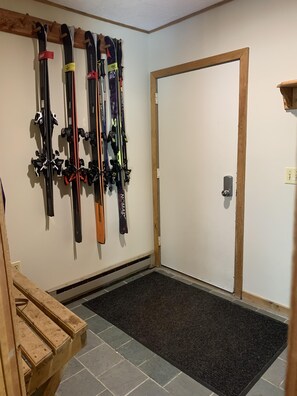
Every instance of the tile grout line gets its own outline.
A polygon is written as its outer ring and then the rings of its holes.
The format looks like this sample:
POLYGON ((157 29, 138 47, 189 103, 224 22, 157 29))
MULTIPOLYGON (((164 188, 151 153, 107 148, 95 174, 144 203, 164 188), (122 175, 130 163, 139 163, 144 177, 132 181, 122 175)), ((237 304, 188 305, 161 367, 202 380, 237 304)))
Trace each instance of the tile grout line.
MULTIPOLYGON (((141 363, 137 366, 135 366, 139 368, 147 362, 149 361, 156 356, 159 356, 155 353, 153 353, 153 355, 148 359, 147 359, 141 363)), ((143 372, 142 369, 141 371, 143 372)), ((151 352, 153 352, 152 350, 151 352)))
POLYGON ((82 306, 81 302, 80 304, 74 306, 70 308, 66 305, 63 304, 65 307, 72 311, 72 310, 77 308, 81 306, 82 306))
POLYGON ((112 396, 116 396, 104 383, 97 378, 95 377, 98 381, 98 382, 102 384, 105 388, 99 395, 106 391, 107 389, 111 394, 112 396))
POLYGON ((89 329, 87 330, 89 331, 96 336, 96 337, 101 339, 93 330, 89 329))
POLYGON ((124 396, 128 396, 130 394, 135 390, 142 385, 147 381, 148 381, 150 377, 147 377, 145 380, 132 389, 126 393, 125 392, 124 396))
POLYGON ((280 389, 279 386, 276 385, 271 382, 262 376, 261 379, 265 381, 274 387, 278 389, 280 389))
POLYGON ((67 381, 76 375, 80 373, 84 370, 85 370, 85 367, 83 366, 84 367, 77 372, 64 379, 61 380, 61 384, 66 381, 67 381))
MULTIPOLYGON (((107 370, 103 372, 97 377, 95 377, 104 387, 114 395, 114 393, 98 378, 102 375, 106 373, 121 363, 125 361, 132 365, 136 368, 138 368, 126 359, 124 357, 122 360, 111 367, 107 370)), ((143 373, 146 377, 144 381, 139 384, 134 388, 124 395, 125 396, 132 392, 134 390, 139 386, 141 385, 149 379, 151 378, 147 375, 148 374, 143 373)))
MULTIPOLYGON (((94 294, 101 292, 105 292, 101 294, 103 294, 108 293, 108 289, 107 291, 104 287, 104 289, 101 289, 97 291, 90 293, 89 297, 90 296, 93 294, 94 294)), ((98 295, 96 296, 95 296, 89 299, 88 296, 84 297, 85 301, 88 302, 102 295, 98 295)))
MULTIPOLYGON (((181 371, 174 376, 173 378, 163 385, 162 385, 159 383, 157 381, 142 370, 141 367, 143 365, 147 362, 151 360, 154 356, 158 356, 159 355, 155 354, 149 359, 147 359, 139 365, 137 366, 130 362, 132 364, 137 368, 152 381, 167 392, 168 394, 169 392, 165 389, 165 385, 166 386, 172 381, 179 375, 182 374, 182 371, 181 371)), ((173 367, 175 367, 174 365, 173 367)))
POLYGON ((68 378, 63 381, 61 381, 61 383, 65 382, 69 379, 80 373, 85 370, 93 377, 95 378, 97 382, 101 384, 105 389, 101 390, 103 391, 98 394, 99 395, 106 391, 107 390, 114 396, 115 396, 113 392, 111 392, 111 390, 104 385, 102 381, 98 378, 81 362, 80 363, 82 364, 83 368, 84 369, 82 369, 68 378))
POLYGON ((153 354, 151 357, 151 358, 146 359, 142 362, 137 365, 136 364, 134 365, 138 368, 146 363, 150 361, 150 359, 154 357, 156 354, 153 354))
POLYGON ((83 319, 81 317, 82 320, 86 321, 92 318, 98 314, 94 314, 89 317, 87 317, 83 319))
MULTIPOLYGON (((160 384, 155 380, 147 374, 145 373, 141 370, 139 370, 143 373, 148 377, 148 380, 150 380, 154 383, 159 387, 160 387, 165 391, 168 393, 170 392, 165 389, 165 385, 162 385, 160 384)), ((181 372, 179 373, 178 374, 178 375, 182 373, 181 372)), ((135 367, 139 368, 136 366, 135 366, 135 367)), ((177 376, 173 377, 176 378, 176 377, 177 376)))
POLYGON ((183 373, 182 372, 181 370, 178 374, 175 375, 177 376, 175 376, 170 380, 163 386, 164 388, 169 385, 169 384, 179 376, 183 373))
POLYGON ((117 352, 121 354, 118 350, 129 343, 133 340, 134 340, 131 336, 131 339, 127 341, 118 347, 116 348, 118 349, 115 349, 117 352))
POLYGON ((284 389, 285 387, 285 383, 286 379, 284 379, 280 384, 279 388, 282 390, 286 390, 284 389), (283 389, 282 387, 283 385, 283 389))
MULTIPOLYGON (((107 387, 98 377, 105 373, 110 369, 114 367, 118 364, 122 362, 124 360, 121 360, 121 361, 111 367, 107 370, 106 370, 98 375, 97 378, 95 375, 83 362, 79 361, 82 365, 96 380, 97 381, 105 388, 101 393, 102 393, 106 390, 107 390, 114 396, 115 396, 113 392, 109 389, 107 387)), ((97 346, 99 347, 102 345, 97 346)), ((95 347, 94 349, 96 349, 95 347)))
POLYGON ((86 352, 76 357, 77 360, 81 357, 85 356, 86 354, 91 352, 96 349, 104 345, 108 346, 109 348, 113 349, 113 351, 120 355, 125 359, 123 356, 103 339, 98 336, 99 335, 95 333, 91 330, 88 330, 92 333, 98 338, 102 341, 101 344, 98 345, 86 352))
POLYGON ((91 352, 105 344, 104 340, 100 345, 98 345, 86 352, 76 357, 77 361, 78 360, 82 357, 86 355, 87 353, 91 352))
POLYGON ((99 377, 103 375, 104 374, 105 374, 112 369, 124 361, 125 360, 124 358, 122 359, 117 363, 111 366, 106 370, 99 374, 97 377, 95 376, 98 380, 100 380, 99 377))
POLYGON ((115 326, 111 324, 111 325, 107 327, 107 328, 103 330, 98 333, 93 333, 96 334, 98 336, 100 336, 98 335, 112 328, 112 327, 116 327, 115 326))

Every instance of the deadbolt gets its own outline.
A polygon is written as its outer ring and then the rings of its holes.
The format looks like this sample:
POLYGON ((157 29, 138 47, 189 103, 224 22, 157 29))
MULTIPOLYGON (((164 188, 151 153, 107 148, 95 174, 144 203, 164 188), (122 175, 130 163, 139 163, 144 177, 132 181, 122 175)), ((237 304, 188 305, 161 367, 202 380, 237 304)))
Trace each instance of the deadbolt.
POLYGON ((223 183, 223 187, 222 196, 227 197, 232 197, 233 195, 233 177, 229 175, 225 176, 224 175, 223 183))

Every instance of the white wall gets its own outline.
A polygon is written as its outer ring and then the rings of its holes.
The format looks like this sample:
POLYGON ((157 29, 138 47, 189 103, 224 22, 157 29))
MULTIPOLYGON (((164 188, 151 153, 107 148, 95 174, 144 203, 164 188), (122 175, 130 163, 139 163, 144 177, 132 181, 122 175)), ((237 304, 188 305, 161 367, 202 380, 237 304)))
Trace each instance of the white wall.
POLYGON ((289 306, 293 226, 293 206, 295 186, 284 184, 284 174, 286 166, 296 166, 296 113, 286 113, 283 108, 281 95, 276 86, 279 82, 297 78, 297 52, 296 48, 297 27, 296 23, 297 5, 296 0, 234 0, 234 1, 150 35, 149 39, 150 71, 245 47, 250 47, 248 116, 245 230, 244 263, 244 290, 253 294, 286 306, 289 306))
MULTIPOLYGON (((102 272, 123 262, 148 253, 153 249, 152 222, 151 173, 149 115, 148 56, 148 35, 95 20, 29 0, 0 0, 0 7, 70 25, 123 39, 124 85, 124 93, 129 165, 132 169, 130 186, 126 195, 127 203, 129 234, 119 237, 117 202, 116 192, 105 197, 106 209, 107 240, 104 246, 98 245, 96 241, 94 207, 92 188, 82 188, 82 199, 83 242, 77 245, 73 241, 73 231, 71 207, 70 188, 65 187, 62 180, 54 188, 55 218, 46 219, 42 189, 30 165, 31 157, 35 155, 40 130, 31 123, 37 109, 35 73, 37 44, 36 40, 11 34, 0 32, 0 46, 1 50, 0 75, 0 173, 5 189, 7 201, 6 219, 12 260, 21 260, 23 272, 45 289, 50 289, 96 273, 102 272)), ((65 126, 64 97, 62 78, 63 51, 62 46, 49 43, 48 48, 55 51, 55 59, 49 62, 52 111, 56 112, 60 125, 54 128, 53 147, 63 149, 64 145, 59 138, 61 128, 65 126)), ((75 48, 78 119, 79 126, 88 130, 87 96, 86 85, 86 55, 84 50, 75 48)), ((80 154, 88 161, 89 157, 86 153, 87 143, 80 142, 80 154)), ((65 151, 61 156, 65 158, 65 151)))

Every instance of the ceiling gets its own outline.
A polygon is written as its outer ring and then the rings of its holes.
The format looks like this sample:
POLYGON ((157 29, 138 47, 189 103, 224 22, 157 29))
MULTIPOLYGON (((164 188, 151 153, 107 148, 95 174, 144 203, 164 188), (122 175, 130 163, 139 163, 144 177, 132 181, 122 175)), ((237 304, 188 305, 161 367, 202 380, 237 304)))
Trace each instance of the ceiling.
POLYGON ((37 0, 64 8, 77 11, 81 13, 90 15, 102 19, 106 19, 115 23, 126 25, 144 31, 149 32, 153 31, 184 18, 188 17, 203 11, 219 3, 225 3, 233 0, 54 0, 50 1, 42 0, 37 0))

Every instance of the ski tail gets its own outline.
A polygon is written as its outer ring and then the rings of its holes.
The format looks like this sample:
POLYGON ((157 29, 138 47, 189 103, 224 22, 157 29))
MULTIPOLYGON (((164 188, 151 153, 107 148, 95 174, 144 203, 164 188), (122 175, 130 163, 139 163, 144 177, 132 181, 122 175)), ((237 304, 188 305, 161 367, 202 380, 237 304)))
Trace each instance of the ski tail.
POLYGON ((124 234, 128 233, 127 221, 126 204, 125 196, 125 192, 121 184, 119 184, 118 188, 117 186, 118 201, 119 221, 119 230, 120 234, 124 234))
POLYGON ((96 219, 98 219, 98 221, 96 221, 96 232, 97 242, 101 244, 104 244, 105 242, 105 229, 104 210, 104 206, 102 205, 100 205, 95 202, 95 209, 96 219))

